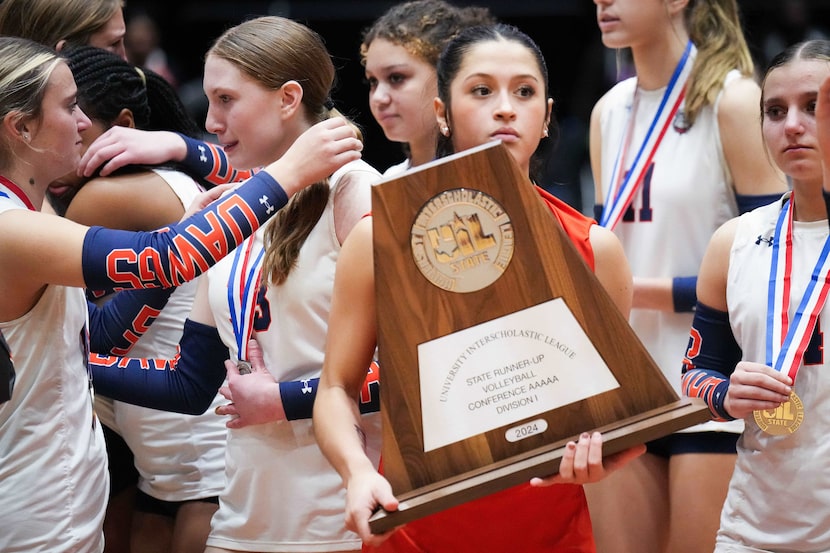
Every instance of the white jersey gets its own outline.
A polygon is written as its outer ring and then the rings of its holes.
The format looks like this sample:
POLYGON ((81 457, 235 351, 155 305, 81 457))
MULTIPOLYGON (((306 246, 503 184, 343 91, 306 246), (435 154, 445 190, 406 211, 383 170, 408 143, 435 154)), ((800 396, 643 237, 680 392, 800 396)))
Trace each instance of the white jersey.
MULTIPOLYGON (((652 167, 631 202, 634 212, 634 221, 621 220, 614 229, 623 246, 634 277, 650 278, 695 277, 711 236, 720 225, 738 214, 732 179, 724 158, 717 119, 719 95, 716 102, 700 111, 693 126, 681 132, 671 123, 654 157, 652 167)), ((622 143, 625 139, 635 91, 639 98, 633 133, 624 167, 629 167, 645 136, 665 91, 637 89, 637 78, 630 78, 614 86, 604 98, 600 119, 602 143, 601 162, 603 200, 608 190, 622 143)), ((632 309, 629 322, 679 396, 682 362, 688 343, 693 314, 641 309, 632 309)), ((690 428, 685 431, 741 431, 740 422, 720 423, 712 421, 690 428)), ((740 76, 736 70, 726 77, 726 85, 740 76)))
MULTIPOLYGON (((229 430, 226 463, 227 486, 220 496, 220 506, 213 518, 208 545, 233 550, 296 552, 355 550, 360 548, 360 539, 344 527, 345 494, 340 477, 320 451, 314 436, 311 418, 229 430)), ((336 172, 330 180, 331 192, 327 206, 303 245, 296 265, 283 285, 267 287, 265 293, 258 295, 256 337, 263 350, 266 365, 277 381, 294 381, 319 377, 322 367, 336 262, 341 247, 335 232, 334 200, 351 202, 357 217, 370 211, 370 186, 380 178, 379 173, 361 160, 348 164, 336 172)), ((235 360, 238 350, 229 307, 228 284, 235 266, 233 253, 208 272, 210 301, 221 336, 235 360)), ((380 416, 375 413, 364 417, 370 457, 377 463, 380 451, 380 416)), ((267 224, 239 248, 251 248, 251 259, 261 251, 267 224)))
MULTIPOLYGON (((102 527, 109 486, 105 447, 100 422, 94 419, 86 350, 88 311, 83 289, 49 285, 35 306, 20 318, 0 324, 13 355, 16 379, 11 399, 0 405, 0 551, 6 553, 71 551, 75 553, 97 553, 103 550, 102 527)), ((0 186, 0 217, 6 210, 26 208, 0 186)))
MULTIPOLYGON (((830 472, 826 469, 830 451, 827 430, 830 426, 830 411, 827 407, 827 399, 830 394, 830 368, 825 352, 824 338, 830 325, 830 305, 825 305, 818 320, 818 325, 796 376, 794 389, 804 405, 804 420, 796 432, 787 436, 771 436, 761 431, 752 416, 745 421, 745 430, 738 442, 738 458, 722 514, 717 551, 730 551, 729 544, 749 545, 763 551, 830 552, 830 472)), ((779 201, 742 216, 736 232, 730 255, 727 285, 727 299, 732 329, 745 361, 765 363, 767 302, 772 250, 770 241, 783 202, 779 201)), ((828 234, 827 220, 811 222, 795 222, 793 234, 793 257, 790 312, 792 316, 808 282, 828 234)))
POLYGON ((386 178, 396 177, 407 171, 412 168, 411 162, 410 158, 389 167, 383 173, 383 177, 386 178))
MULTIPOLYGON (((214 408, 226 400, 218 393, 212 405, 204 414, 195 416, 147 408, 116 401, 112 403, 112 421, 104 419, 106 415, 101 401, 96 401, 96 409, 108 425, 122 436, 133 453, 139 477, 138 487, 146 494, 165 501, 183 501, 216 496, 224 486, 224 461, 226 437, 225 418, 215 414, 214 408)), ((129 357, 170 358, 176 355, 185 319, 189 315, 199 279, 178 286, 159 316, 129 352, 129 357)), ((167 169, 153 169, 164 180, 179 199, 186 210, 202 189, 192 178, 181 172, 167 169)))

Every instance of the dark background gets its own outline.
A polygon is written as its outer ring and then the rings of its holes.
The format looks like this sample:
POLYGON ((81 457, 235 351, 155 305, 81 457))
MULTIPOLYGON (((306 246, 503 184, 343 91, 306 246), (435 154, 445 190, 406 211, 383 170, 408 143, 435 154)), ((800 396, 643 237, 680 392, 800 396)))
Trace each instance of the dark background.
MULTIPOLYGON (((337 87, 333 95, 337 107, 354 119, 363 127, 366 139, 364 158, 381 170, 403 159, 399 146, 387 141, 370 115, 358 52, 362 30, 397 1, 372 0, 351 1, 325 0, 224 1, 208 0, 127 0, 125 15, 128 22, 134 14, 147 13, 157 22, 161 33, 161 45, 181 86, 180 93, 195 105, 201 95, 201 71, 204 53, 215 38, 227 28, 251 17, 268 14, 286 16, 306 24, 323 36, 339 70, 337 87)), ((614 81, 604 73, 610 68, 613 72, 613 54, 602 46, 595 18, 595 6, 591 0, 547 0, 473 1, 451 0, 454 4, 487 6, 500 20, 517 25, 537 41, 546 57, 550 74, 550 90, 555 102, 555 116, 560 128, 558 140, 548 142, 549 160, 540 184, 587 212, 593 200, 580 193, 580 171, 584 182, 587 159, 587 123, 592 105, 614 81)), ((770 33, 779 32, 787 44, 800 39, 805 24, 826 30, 830 23, 830 0, 803 0, 808 12, 806 23, 789 22, 782 8, 790 0, 739 0, 746 36, 760 69, 768 62, 763 51, 764 40, 770 33)))

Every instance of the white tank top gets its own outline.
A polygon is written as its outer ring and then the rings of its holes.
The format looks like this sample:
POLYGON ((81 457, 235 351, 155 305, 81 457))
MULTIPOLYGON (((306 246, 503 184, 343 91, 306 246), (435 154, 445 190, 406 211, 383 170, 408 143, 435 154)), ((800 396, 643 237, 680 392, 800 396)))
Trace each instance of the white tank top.
MULTIPOLYGON (((682 133, 670 125, 653 159, 653 170, 640 187, 631 204, 634 209, 634 221, 619 221, 614 231, 622 243, 634 277, 663 278, 696 276, 710 237, 719 226, 738 214, 732 179, 724 158, 717 119, 719 95, 714 105, 701 109, 692 128, 682 133)), ((668 380, 679 394, 682 362, 688 343, 693 314, 640 309, 631 309, 630 323, 668 380)), ((602 141, 601 152, 604 197, 624 138, 637 84, 635 77, 615 85, 605 96, 600 119, 602 141)), ((661 90, 637 90, 640 98, 629 152, 636 152, 642 142, 665 91, 661 90)), ((684 431, 741 431, 740 423, 707 422, 684 431)), ((736 70, 726 77, 726 86, 740 75, 736 70)), ((624 166, 630 165, 633 153, 624 166)))
MULTIPOLYGON (((213 518, 208 545, 234 550, 279 551, 340 551, 360 548, 360 539, 344 527, 345 494, 340 477, 318 448, 310 419, 228 430, 227 485, 220 497, 220 508, 213 518)), ((291 381, 318 377, 322 367, 336 262, 341 247, 335 232, 334 208, 335 196, 347 193, 358 217, 370 211, 370 186, 381 178, 378 172, 361 160, 342 167, 330 179, 331 193, 325 210, 303 245, 296 266, 281 286, 267 286, 257 305, 256 337, 263 350, 266 364, 277 381, 291 381)), ((237 358, 237 347, 231 320, 228 296, 228 284, 234 262, 232 253, 207 273, 210 284, 210 301, 222 339, 229 347, 232 360, 237 358)), ((375 413, 364 416, 369 455, 377 465, 380 452, 380 416, 375 413)), ((239 248, 251 247, 252 259, 262 250, 265 226, 239 248)))
MULTIPOLYGON (((825 305, 819 317, 820 328, 812 335, 819 340, 811 344, 798 371, 794 388, 803 403, 805 413, 803 422, 794 434, 787 436, 771 436, 761 431, 752 417, 746 419, 746 428, 738 443, 738 459, 723 510, 718 543, 738 543, 772 551, 830 551, 830 473, 827 469, 827 461, 830 457, 830 443, 827 439, 830 417, 827 399, 830 394, 830 374, 824 338, 830 328, 830 306, 825 305)), ((730 254, 727 287, 727 298, 732 329, 743 354, 743 360, 765 363, 767 298, 772 250, 769 243, 783 201, 779 201, 741 216, 730 254)), ((814 266, 828 233, 827 220, 812 222, 795 222, 794 231, 791 311, 792 315, 810 278, 814 266)))
MULTIPOLYGON (((7 553, 46 551, 100 552, 103 548, 102 526, 109 485, 104 442, 100 422, 94 419, 87 367, 87 303, 82 289, 49 285, 36 305, 20 318, 0 324, 12 352, 16 375, 12 398, 0 406, 0 551, 7 553)), ((25 208, 14 199, 0 195, 0 218, 6 210, 25 208)))

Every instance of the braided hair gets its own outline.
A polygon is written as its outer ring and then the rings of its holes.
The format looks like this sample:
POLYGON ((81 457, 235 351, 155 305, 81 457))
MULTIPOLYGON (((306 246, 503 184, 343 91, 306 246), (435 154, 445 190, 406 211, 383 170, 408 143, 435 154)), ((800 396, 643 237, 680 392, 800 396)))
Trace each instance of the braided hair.
POLYGON ((136 127, 143 130, 164 130, 178 132, 191 137, 198 137, 201 133, 200 128, 187 113, 175 90, 163 77, 147 69, 141 69, 127 62, 118 56, 106 50, 89 46, 75 46, 63 51, 78 88, 78 102, 82 110, 91 118, 108 127, 112 126, 123 108, 132 112, 136 127))

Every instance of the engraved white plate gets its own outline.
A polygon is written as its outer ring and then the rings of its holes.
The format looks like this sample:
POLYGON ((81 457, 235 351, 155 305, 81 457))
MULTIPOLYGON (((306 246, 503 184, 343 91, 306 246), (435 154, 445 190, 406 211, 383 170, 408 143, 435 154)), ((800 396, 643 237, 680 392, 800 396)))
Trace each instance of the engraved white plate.
POLYGON ((619 384, 562 298, 558 298, 418 345, 424 451, 429 451, 618 388, 619 384))

